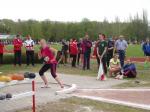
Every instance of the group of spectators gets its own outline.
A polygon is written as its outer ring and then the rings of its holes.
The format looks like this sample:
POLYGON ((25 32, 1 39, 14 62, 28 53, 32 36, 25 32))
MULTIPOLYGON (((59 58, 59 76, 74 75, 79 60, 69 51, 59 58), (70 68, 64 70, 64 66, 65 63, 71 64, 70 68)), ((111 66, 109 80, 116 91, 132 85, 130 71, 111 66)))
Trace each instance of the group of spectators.
MULTIPOLYGON (((91 61, 91 56, 92 58, 96 58, 98 67, 99 69, 100 64, 102 64, 104 72, 105 77, 108 71, 110 73, 108 73, 110 77, 115 76, 116 79, 121 79, 125 76, 126 77, 136 77, 136 68, 134 64, 132 63, 130 59, 126 59, 127 64, 124 64, 126 56, 126 50, 128 46, 128 45, 127 41, 123 38, 125 37, 121 35, 116 39, 117 38, 108 38, 103 34, 99 33, 101 34, 98 34, 98 37, 97 41, 93 42, 90 39, 89 35, 87 33, 82 39, 81 37, 78 41, 76 38, 69 39, 71 40, 68 42, 64 40, 62 40, 62 50, 57 52, 56 60, 58 61, 58 65, 60 63, 66 64, 70 62, 72 67, 82 66, 83 71, 84 70, 89 70, 91 69, 90 65, 91 61)), ((21 56, 22 58, 22 47, 25 47, 26 51, 26 63, 28 67, 31 61, 32 66, 34 66, 34 47, 35 43, 32 39, 30 35, 26 36, 26 40, 24 42, 20 37, 20 35, 16 35, 12 42, 13 46, 13 50, 12 51, 8 50, 7 49, 6 45, 0 40, 0 64, 3 64, 3 56, 4 52, 13 52, 14 54, 14 64, 16 67, 17 63, 20 67, 22 63, 21 56)), ((147 37, 146 42, 143 43, 142 47, 145 55, 149 57, 150 55, 150 42, 148 38, 147 37)))
POLYGON ((16 35, 16 36, 13 40, 12 42, 13 46, 13 50, 9 50, 7 49, 7 45, 4 44, 2 40, 0 40, 0 65, 3 64, 3 56, 5 52, 12 53, 14 53, 14 66, 16 66, 18 64, 20 67, 22 63, 22 47, 25 47, 26 51, 26 63, 28 67, 31 61, 32 66, 34 66, 34 46, 35 44, 30 35, 27 36, 25 41, 23 41, 20 37, 20 35, 16 35))
POLYGON ((88 34, 87 34, 82 38, 78 41, 74 38, 70 39, 69 43, 64 40, 62 42, 62 47, 61 54, 60 58, 58 62, 60 62, 60 59, 64 64, 70 62, 71 62, 72 67, 76 67, 78 65, 82 64, 82 69, 85 70, 89 70, 91 61, 90 62, 91 57, 95 57, 97 60, 97 64, 99 69, 100 62, 101 64, 102 62, 104 72, 106 77, 106 75, 109 69, 109 76, 111 76, 115 75, 117 79, 121 79, 125 76, 127 76, 127 78, 129 73, 129 77, 136 77, 136 72, 135 65, 130 61, 132 60, 127 60, 127 64, 125 65, 124 65, 126 54, 126 49, 128 46, 127 42, 121 34, 118 39, 112 38, 108 38, 103 34, 100 33, 98 36, 98 40, 93 43, 90 39, 88 34), (125 73, 127 66, 127 65, 131 65, 130 68, 132 68, 132 72, 125 73))

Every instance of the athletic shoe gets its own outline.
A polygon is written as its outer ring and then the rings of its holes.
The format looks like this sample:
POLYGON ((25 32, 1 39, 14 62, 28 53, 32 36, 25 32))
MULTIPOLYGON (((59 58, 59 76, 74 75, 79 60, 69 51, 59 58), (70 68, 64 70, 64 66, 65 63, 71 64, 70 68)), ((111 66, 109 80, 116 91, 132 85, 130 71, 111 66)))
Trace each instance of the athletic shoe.
POLYGON ((41 86, 41 88, 50 88, 50 86, 48 85, 45 85, 41 86))
POLYGON ((119 79, 122 80, 123 79, 123 75, 120 75, 119 79))
POLYGON ((118 75, 114 78, 116 79, 119 79, 120 75, 118 75))
POLYGON ((105 77, 104 75, 104 81, 108 80, 107 79, 106 75, 105 77))
POLYGON ((103 74, 100 79, 102 81, 104 81, 105 77, 104 74, 103 74))
POLYGON ((64 89, 64 85, 61 85, 61 88, 64 89))

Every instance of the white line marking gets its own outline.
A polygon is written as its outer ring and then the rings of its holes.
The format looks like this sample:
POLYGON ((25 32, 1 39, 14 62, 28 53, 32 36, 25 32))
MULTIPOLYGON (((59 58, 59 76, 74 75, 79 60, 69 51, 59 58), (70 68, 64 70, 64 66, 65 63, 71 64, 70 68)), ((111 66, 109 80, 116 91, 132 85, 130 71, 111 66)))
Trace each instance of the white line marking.
POLYGON ((21 81, 15 80, 13 80, 9 82, 0 82, 0 88, 7 87, 7 86, 11 86, 19 84, 25 84, 30 82, 31 84, 32 80, 33 79, 25 79, 21 81))
POLYGON ((150 105, 140 104, 134 103, 123 101, 116 100, 99 97, 89 96, 84 95, 86 96, 74 95, 75 96, 80 98, 84 98, 93 100, 100 101, 108 103, 117 104, 126 106, 130 106, 131 107, 143 109, 150 110, 150 105))
POLYGON ((144 91, 150 91, 150 89, 79 89, 77 90, 86 91, 98 91, 96 90, 103 91, 139 91, 144 92, 142 91, 146 92, 144 91))
POLYGON ((73 92, 77 89, 77 85, 75 84, 71 84, 73 85, 69 88, 58 91, 54 92, 57 94, 68 94, 73 92))
POLYGON ((31 96, 35 94, 33 91, 28 91, 30 92, 26 92, 14 95, 13 96, 11 99, 11 100, 24 98, 25 97, 31 96))

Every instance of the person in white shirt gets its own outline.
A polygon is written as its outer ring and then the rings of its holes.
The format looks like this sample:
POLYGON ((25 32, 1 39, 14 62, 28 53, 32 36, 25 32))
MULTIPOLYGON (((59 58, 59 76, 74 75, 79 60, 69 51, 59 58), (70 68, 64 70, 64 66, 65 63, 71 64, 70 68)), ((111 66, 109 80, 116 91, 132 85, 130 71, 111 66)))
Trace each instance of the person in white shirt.
POLYGON ((29 34, 26 38, 25 43, 24 41, 24 45, 26 49, 26 63, 28 67, 30 63, 30 60, 33 67, 34 65, 34 46, 35 44, 30 35, 29 34))

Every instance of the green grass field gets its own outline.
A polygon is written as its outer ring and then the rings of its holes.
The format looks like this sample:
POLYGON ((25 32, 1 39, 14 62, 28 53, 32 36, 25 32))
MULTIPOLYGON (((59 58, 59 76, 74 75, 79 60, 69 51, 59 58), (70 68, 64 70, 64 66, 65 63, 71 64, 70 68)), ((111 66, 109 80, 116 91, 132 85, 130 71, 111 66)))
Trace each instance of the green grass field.
MULTIPOLYGON (((144 55, 142 50, 141 45, 129 45, 126 52, 127 57, 143 57, 144 55)), ((52 47, 58 50, 61 50, 61 44, 55 44, 51 45, 52 47)), ((7 47, 9 50, 13 50, 13 46, 12 45, 8 45, 7 47)), ((35 47, 35 51, 38 52, 39 51, 39 47, 37 44, 35 47)), ((25 48, 23 47, 22 51, 23 49, 23 52, 25 52, 25 48)))
POLYGON ((129 45, 126 52, 127 57, 143 57, 144 55, 143 51, 142 50, 141 45, 129 45))
MULTIPOLYGON (((50 46, 58 50, 61 50, 61 44, 54 44, 50 46)), ((38 52, 40 47, 39 45, 36 45, 34 46, 35 52, 38 52)), ((13 50, 13 46, 12 45, 8 45, 5 47, 9 50, 13 50)), ((23 47, 22 46, 22 51, 25 52, 25 48, 23 47)))

